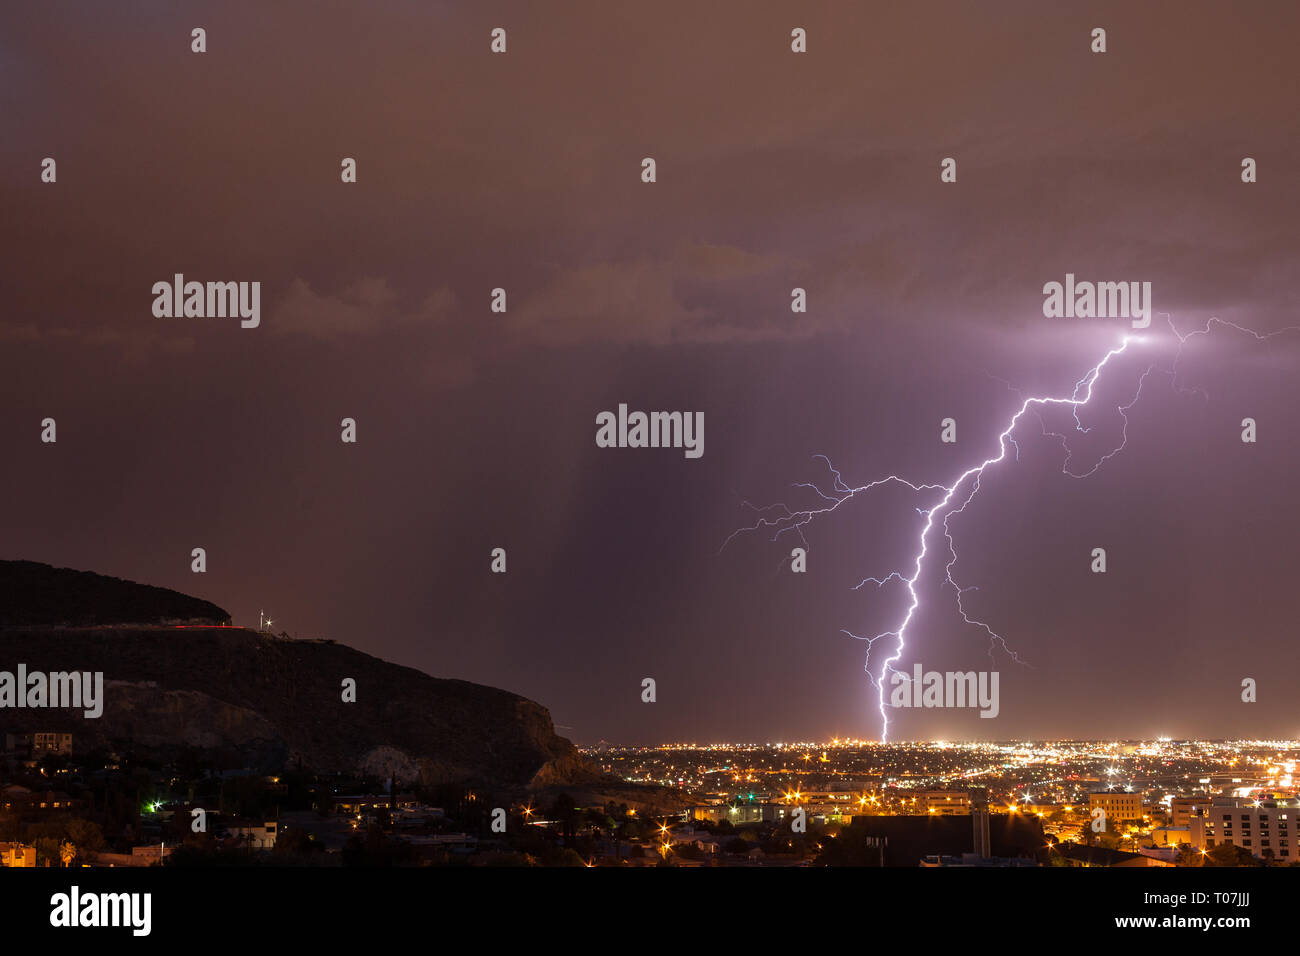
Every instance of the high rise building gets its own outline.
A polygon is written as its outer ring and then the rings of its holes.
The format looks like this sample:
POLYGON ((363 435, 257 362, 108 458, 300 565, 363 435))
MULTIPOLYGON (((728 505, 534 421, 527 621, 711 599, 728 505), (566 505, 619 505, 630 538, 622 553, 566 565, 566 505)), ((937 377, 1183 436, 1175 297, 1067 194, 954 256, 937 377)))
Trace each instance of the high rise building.
POLYGON ((1271 795, 1257 800, 1238 798, 1216 798, 1210 812, 1210 818, 1214 826, 1216 844, 1230 843, 1243 848, 1260 858, 1274 858, 1282 862, 1293 862, 1300 858, 1296 821, 1300 814, 1300 800, 1275 798, 1271 795))
POLYGON ((1140 794, 1121 791, 1108 791, 1089 792, 1089 812, 1099 807, 1104 811, 1107 824, 1141 820, 1143 816, 1141 798, 1140 794))
POLYGON ((1170 825, 1174 827, 1188 827, 1192 817, 1197 816, 1199 811, 1209 810, 1213 803, 1213 798, 1205 794, 1186 797, 1174 797, 1170 804, 1170 825))
POLYGON ((980 788, 975 788, 970 791, 970 809, 973 833, 973 852, 975 856, 982 858, 992 858, 989 824, 989 812, 987 794, 987 790, 980 788))

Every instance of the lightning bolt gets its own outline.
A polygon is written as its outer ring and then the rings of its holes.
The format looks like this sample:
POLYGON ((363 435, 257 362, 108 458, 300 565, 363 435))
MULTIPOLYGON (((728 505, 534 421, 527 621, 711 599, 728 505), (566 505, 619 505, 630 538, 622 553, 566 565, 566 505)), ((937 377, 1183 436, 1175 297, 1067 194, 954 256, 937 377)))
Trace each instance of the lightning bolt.
POLYGON ((893 570, 881 577, 866 577, 852 589, 857 591, 870 584, 878 591, 895 582, 906 590, 909 600, 899 625, 866 638, 844 628, 841 632, 868 645, 864 669, 877 692, 882 742, 888 739, 889 722, 885 699, 886 678, 905 651, 908 629, 922 601, 917 588, 931 553, 931 535, 939 526, 948 556, 944 569, 944 585, 952 589, 957 611, 964 622, 983 631, 988 638, 990 659, 998 647, 1015 663, 1026 665, 1002 636, 988 624, 969 615, 963 603, 963 595, 977 588, 961 586, 952 573, 958 557, 949 520, 963 512, 979 492, 986 471, 1003 462, 1012 448, 1019 459, 1019 444, 1012 436, 1023 419, 1033 411, 1044 437, 1058 438, 1065 452, 1061 473, 1076 479, 1087 479, 1128 445, 1128 412, 1138 402, 1148 378, 1154 373, 1167 375, 1175 393, 1207 396, 1204 390, 1180 385, 1179 364, 1188 343, 1219 325, 1264 340, 1300 329, 1295 326, 1264 334, 1212 316, 1201 329, 1181 333, 1168 314, 1163 314, 1178 344, 1174 360, 1167 368, 1151 362, 1138 378, 1130 399, 1116 406, 1122 422, 1119 442, 1086 470, 1072 471, 1073 454, 1067 433, 1049 430, 1040 412, 1055 405, 1070 408, 1076 434, 1090 433, 1080 414, 1093 400, 1094 387, 1112 361, 1134 345, 1148 340, 1148 336, 1126 335, 1082 376, 1067 396, 1025 396, 1016 386, 1003 382, 1021 397, 1022 403, 997 438, 997 453, 962 472, 949 484, 917 483, 892 473, 857 487, 849 486, 827 456, 813 456, 824 462, 832 479, 828 491, 815 482, 796 482, 793 487, 811 490, 823 505, 797 511, 780 502, 761 508, 743 500, 742 506, 755 512, 754 524, 734 530, 722 544, 719 553, 738 535, 772 528, 772 542, 792 531, 809 551, 804 529, 813 521, 835 511, 846 502, 886 485, 898 484, 934 501, 927 507, 915 508, 922 519, 910 570, 893 570), (880 641, 893 650, 873 668, 873 656, 880 641))

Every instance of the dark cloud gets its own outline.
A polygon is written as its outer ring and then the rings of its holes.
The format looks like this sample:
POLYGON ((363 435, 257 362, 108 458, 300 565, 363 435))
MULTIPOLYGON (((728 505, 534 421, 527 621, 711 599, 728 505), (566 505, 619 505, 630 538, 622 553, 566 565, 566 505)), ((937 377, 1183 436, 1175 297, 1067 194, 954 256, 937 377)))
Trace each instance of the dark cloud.
MULTIPOLYGON (((783 738, 876 732, 860 644, 840 634, 886 621, 894 598, 849 590, 860 579, 907 560, 916 502, 892 492, 812 527, 809 575, 781 573, 790 545, 747 536, 716 550, 746 516, 736 502, 786 500, 792 482, 825 477, 820 452, 858 483, 892 471, 938 482, 987 454, 1023 390, 1065 391, 1124 332, 1125 322, 1042 318, 1042 283, 1065 277, 1152 281, 1155 310, 1191 330, 1214 316, 1267 331, 1294 325, 1300 155, 1295 136, 1294 4, 920 4, 886 8, 838 3, 492 5, 333 3, 25 6, 0 12, 0 216, 5 232, 0 308, 5 555, 93 569, 197 593, 251 622, 263 605, 300 635, 324 634, 431 672, 504 686, 542 700, 579 739, 783 738), (618 406, 705 411, 705 457, 595 448, 595 414, 618 406), (263 323, 152 317, 150 286, 179 272, 198 280, 260 280, 263 323), (209 548, 207 577, 188 573, 190 547, 209 548), (938 420, 958 417, 960 443, 939 445, 938 420), (639 704, 643 676, 659 678, 660 704, 639 704), (487 53, 493 26, 509 29, 509 54, 487 53), (58 446, 36 441, 45 415, 59 419, 58 446), (495 546, 509 549, 508 575, 486 573, 495 546), (794 25, 808 29, 809 54, 788 53, 794 25), (1088 52, 1092 27, 1107 28, 1110 53, 1088 52), (189 53, 191 27, 207 28, 208 54, 189 53), (1239 182, 1241 157, 1258 159, 1259 183, 1239 182), (43 157, 58 159, 58 185, 38 182, 43 157), (341 418, 357 418, 359 444, 339 442, 341 418), (358 159, 358 184, 339 183, 342 158, 358 159), (958 183, 939 183, 939 161, 957 158, 958 183), (808 289, 809 312, 789 311, 793 287, 808 289), (658 160, 658 183, 639 182, 643 157, 658 160), (508 290, 508 313, 488 309, 495 287, 508 290)), ((1293 568, 1296 337, 1256 340, 1221 328, 1188 344, 1177 391, 1157 372, 1129 417, 1127 449, 1085 483, 1063 476, 1060 444, 1027 423, 1020 461, 999 469, 955 525, 971 607, 1023 651, 1033 670, 1007 667, 999 721, 907 717, 901 732, 918 736, 1189 733, 1292 736, 1289 575, 1293 568), (1114 570, 1093 577, 1080 557, 1104 540, 1114 570), (1245 415, 1260 421, 1261 442, 1247 447, 1235 438, 1245 415), (1237 703, 1242 676, 1261 679, 1260 704, 1237 703)), ((933 581, 916 632, 928 666, 987 661, 986 639, 962 625, 933 581)), ((1142 369, 1122 362, 1079 455, 1102 455, 1123 424, 1113 411, 1142 369)), ((1168 364, 1173 336, 1158 316, 1146 360, 1168 364)))

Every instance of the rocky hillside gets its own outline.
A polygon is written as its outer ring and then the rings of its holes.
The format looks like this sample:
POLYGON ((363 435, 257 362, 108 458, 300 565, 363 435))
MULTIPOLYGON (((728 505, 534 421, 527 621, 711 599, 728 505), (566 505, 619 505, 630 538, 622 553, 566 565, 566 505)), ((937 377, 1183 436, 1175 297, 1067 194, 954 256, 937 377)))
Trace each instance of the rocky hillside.
POLYGON ((230 615, 215 604, 167 589, 140 584, 91 572, 60 568, 31 561, 0 561, 0 627, 15 626, 158 624, 168 621, 219 624, 229 623, 230 615))
POLYGON ((30 671, 103 671, 105 679, 103 716, 87 720, 79 711, 14 709, 0 712, 7 732, 71 731, 77 751, 93 747, 144 749, 166 757, 188 747, 202 749, 232 766, 253 765, 271 773, 297 761, 318 770, 365 770, 434 782, 460 781, 512 785, 579 779, 592 774, 570 743, 555 734, 547 709, 516 694, 463 681, 438 679, 334 643, 278 639, 241 628, 118 628, 0 632, 0 669, 12 670, 21 661, 30 671), (356 681, 356 702, 343 701, 343 680, 356 681))
POLYGON ((369 771, 429 782, 460 782, 505 787, 596 782, 600 777, 567 740, 556 735, 548 711, 537 703, 506 691, 457 680, 439 679, 332 642, 289 640, 234 627, 122 626, 122 621, 227 620, 226 612, 212 604, 169 591, 91 574, 8 560, 0 563, 0 670, 14 672, 20 663, 34 671, 103 671, 103 716, 87 720, 79 709, 0 709, 0 730, 12 733, 72 732, 76 752, 99 748, 152 753, 164 760, 194 748, 225 767, 254 766, 269 774, 299 761, 317 771, 369 771), (355 702, 343 701, 344 680, 355 680, 355 702), (54 622, 77 622, 81 627, 53 627, 54 622))

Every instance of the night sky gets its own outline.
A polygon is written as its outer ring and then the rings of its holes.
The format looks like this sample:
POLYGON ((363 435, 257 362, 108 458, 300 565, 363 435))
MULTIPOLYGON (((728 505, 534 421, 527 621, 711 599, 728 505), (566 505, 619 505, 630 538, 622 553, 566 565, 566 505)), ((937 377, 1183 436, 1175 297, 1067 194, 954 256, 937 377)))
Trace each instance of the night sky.
MULTIPOLYGON (((580 743, 807 739, 880 734, 861 644, 840 632, 888 630, 906 594, 851 587, 912 562, 923 501, 893 486, 808 526, 808 573, 790 573, 791 536, 726 536, 753 520, 740 502, 812 504, 800 481, 830 483, 821 453, 855 486, 890 473, 942 483, 989 456, 1024 392, 1062 395, 1129 330, 1125 319, 1044 318, 1042 284, 1065 278, 1151 281, 1156 317, 1144 340, 1107 367, 1073 448, 1085 470, 1121 440, 1120 414, 1144 370, 1174 357, 1166 313, 1186 333, 1218 317, 1268 334, 1295 324, 1300 237, 1299 10, 1293 3, 916 3, 389 3, 23 4, 0 12, 0 553, 162 585, 212 600, 254 627, 262 607, 292 635, 330 637, 403 665, 514 690, 547 705, 562 733, 580 743), (596 413, 629 408, 705 412, 705 454, 595 447, 596 413), (154 318, 151 285, 181 272, 189 279, 262 282, 261 327, 218 318, 154 318), (358 183, 340 183, 341 158, 357 158, 358 183), (208 573, 190 573, 191 548, 207 548, 208 573), (808 313, 790 312, 792 287, 808 289, 808 313), (939 420, 957 419, 958 442, 940 443, 939 420), (495 26, 508 29, 508 53, 488 51, 495 26), (357 419, 358 443, 340 442, 341 418, 357 419), (940 183, 942 158, 957 158, 958 182, 940 183), (57 419, 58 444, 40 443, 44 417, 57 419), (489 572, 494 547, 507 549, 508 573, 489 572), (790 52, 793 27, 807 29, 808 53, 790 52), (207 53, 189 52, 194 26, 207 29, 207 53), (641 678, 656 678, 658 702, 641 703, 641 678), (1240 181, 1245 156, 1258 160, 1258 183, 1240 181), (488 309, 496 286, 507 289, 508 313, 488 309), (39 181, 45 156, 57 159, 57 183, 39 181), (1096 26, 1107 29, 1108 53, 1089 50, 1096 26), (645 156, 657 159, 657 183, 640 182, 645 156)), ((1015 458, 987 472, 979 497, 952 523, 968 610, 998 630, 1031 667, 997 656, 1002 712, 994 721, 956 710, 895 713, 892 738, 1300 737, 1295 603, 1300 332, 1265 340, 1217 326, 1186 343, 1177 382, 1154 370, 1129 415, 1127 447, 1084 481, 1062 475, 1063 448, 1026 417, 1015 458), (1107 574, 1089 572, 1092 548, 1107 549, 1107 574), (1243 677, 1258 680, 1258 703, 1240 702, 1243 677), (1258 443, 1239 440, 1246 416, 1258 421, 1258 443)), ((988 639, 959 618, 937 563, 922 577, 904 667, 989 669, 988 639)))

